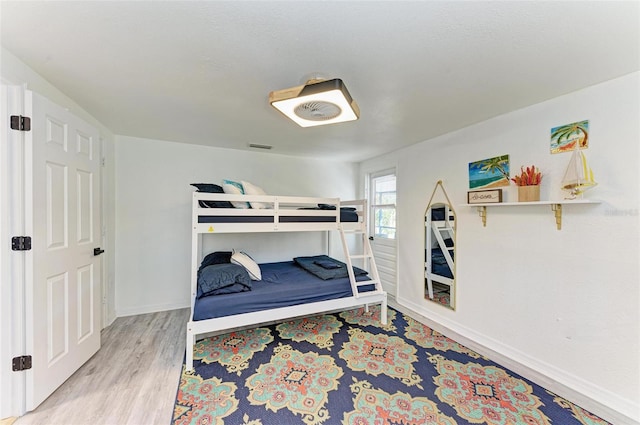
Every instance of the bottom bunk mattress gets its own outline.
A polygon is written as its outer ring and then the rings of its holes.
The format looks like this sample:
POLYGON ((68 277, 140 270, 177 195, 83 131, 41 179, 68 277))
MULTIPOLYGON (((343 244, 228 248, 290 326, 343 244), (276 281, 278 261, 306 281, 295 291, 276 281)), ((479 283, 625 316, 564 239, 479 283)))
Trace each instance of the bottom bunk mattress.
MULTIPOLYGON (((441 276, 448 278, 453 279, 453 274, 447 262, 442 249, 438 248, 432 248, 432 273, 441 276)), ((453 252, 451 252, 451 256, 453 257, 453 252)))
MULTIPOLYGON (((325 280, 319 278, 308 272, 299 266, 293 261, 266 263, 260 265, 262 280, 252 282, 252 287, 251 291, 219 295, 211 295, 196 299, 192 320, 196 321, 271 309, 348 297, 352 296, 351 284, 348 277, 325 280)), ((375 290, 375 284, 359 286, 359 294, 375 290)), ((356 276, 357 281, 370 280, 367 275, 356 276)))

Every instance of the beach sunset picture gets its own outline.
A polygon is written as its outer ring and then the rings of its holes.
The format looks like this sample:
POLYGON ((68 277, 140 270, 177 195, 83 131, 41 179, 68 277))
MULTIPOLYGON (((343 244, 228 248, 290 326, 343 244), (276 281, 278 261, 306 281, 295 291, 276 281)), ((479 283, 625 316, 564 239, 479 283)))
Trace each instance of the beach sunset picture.
POLYGON ((509 176, 509 155, 501 156, 474 162, 469 163, 469 189, 485 189, 510 185, 509 176))

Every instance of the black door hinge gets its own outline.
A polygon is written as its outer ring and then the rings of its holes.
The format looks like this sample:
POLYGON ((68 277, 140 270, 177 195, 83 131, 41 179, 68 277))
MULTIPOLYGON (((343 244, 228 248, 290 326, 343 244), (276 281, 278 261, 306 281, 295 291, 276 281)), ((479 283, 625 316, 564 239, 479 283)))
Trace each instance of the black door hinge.
POLYGON ((12 370, 15 371, 20 371, 27 370, 32 368, 32 356, 28 355, 24 356, 14 357, 12 360, 12 370))
POLYGON ((32 244, 31 237, 27 236, 15 236, 17 237, 12 237, 12 250, 15 251, 26 251, 31 250, 32 246, 32 244))
POLYGON ((30 117, 26 117, 18 115, 11 115, 10 118, 10 128, 14 130, 25 131, 31 131, 31 121, 30 117))

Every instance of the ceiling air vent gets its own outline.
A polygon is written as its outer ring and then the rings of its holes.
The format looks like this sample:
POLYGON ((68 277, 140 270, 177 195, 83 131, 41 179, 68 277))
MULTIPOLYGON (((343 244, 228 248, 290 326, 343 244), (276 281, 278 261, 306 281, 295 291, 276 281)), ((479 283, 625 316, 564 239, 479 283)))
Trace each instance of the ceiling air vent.
POLYGON ((272 146, 268 145, 256 144, 249 144, 249 147, 252 148, 268 150, 272 149, 272 146))

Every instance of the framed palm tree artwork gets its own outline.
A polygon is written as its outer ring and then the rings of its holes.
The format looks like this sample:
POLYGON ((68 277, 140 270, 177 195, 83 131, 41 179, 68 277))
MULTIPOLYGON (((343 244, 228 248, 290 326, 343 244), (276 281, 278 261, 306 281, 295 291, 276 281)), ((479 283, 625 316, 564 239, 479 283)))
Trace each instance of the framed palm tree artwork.
POLYGON ((469 163, 469 189, 475 190, 482 189, 489 189, 504 186, 509 186, 510 171, 509 166, 509 154, 469 163))
POLYGON ((551 129, 551 137, 550 150, 552 154, 572 151, 577 148, 582 149, 588 148, 589 121, 587 120, 577 122, 556 127, 551 129))

